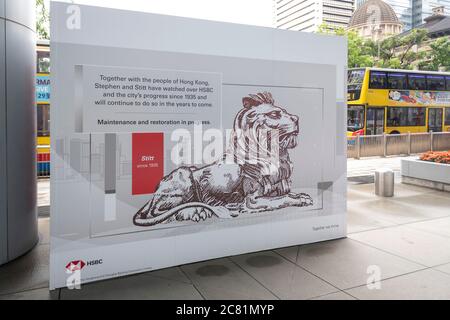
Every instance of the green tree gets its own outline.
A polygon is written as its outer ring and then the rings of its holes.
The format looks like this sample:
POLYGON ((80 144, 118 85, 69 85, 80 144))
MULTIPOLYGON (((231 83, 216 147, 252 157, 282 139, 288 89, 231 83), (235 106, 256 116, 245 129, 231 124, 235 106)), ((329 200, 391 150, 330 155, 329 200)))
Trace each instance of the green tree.
POLYGON ((49 16, 49 12, 44 0, 36 0, 36 31, 39 39, 49 39, 49 22, 50 18, 49 16))
MULTIPOLYGON (((359 67, 369 67, 374 66, 379 67, 401 69, 411 69, 420 61, 424 59, 426 53, 414 49, 420 47, 427 39, 427 31, 423 29, 415 29, 403 37, 399 35, 388 37, 382 40, 376 41, 359 36, 357 32, 352 31, 348 31, 342 28, 335 28, 324 23, 318 29, 318 33, 345 36, 348 41, 348 68, 359 67)), ((445 66, 445 60, 448 55, 448 46, 441 42, 436 48, 435 62, 445 66)))
POLYGON ((366 67, 373 66, 374 62, 373 53, 374 49, 374 45, 373 41, 365 39, 359 36, 356 32, 352 31, 348 31, 341 27, 333 27, 324 23, 318 27, 318 33, 332 35, 343 36, 347 38, 348 44, 348 68, 361 67, 366 67))
POLYGON ((449 37, 442 37, 433 41, 430 45, 430 50, 427 54, 426 59, 419 65, 421 69, 425 70, 434 71, 442 70, 446 71, 450 71, 450 41, 449 37))
POLYGON ((348 40, 348 68, 361 67, 369 67, 374 65, 373 44, 372 40, 366 40, 361 37, 355 32, 347 32, 346 36, 348 40))
POLYGON ((420 52, 413 49, 420 46, 428 39, 426 30, 422 29, 413 29, 411 32, 404 36, 397 35, 386 38, 377 43, 378 48, 378 58, 375 65, 379 67, 406 69, 412 69, 415 62, 422 60, 425 56, 425 52, 420 52))

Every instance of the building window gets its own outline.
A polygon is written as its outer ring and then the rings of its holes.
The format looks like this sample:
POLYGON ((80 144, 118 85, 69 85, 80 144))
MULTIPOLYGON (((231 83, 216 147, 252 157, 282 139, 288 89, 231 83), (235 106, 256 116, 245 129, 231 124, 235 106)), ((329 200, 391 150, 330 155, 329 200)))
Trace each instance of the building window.
POLYGON ((445 125, 450 125, 450 107, 446 107, 448 108, 445 108, 445 125))

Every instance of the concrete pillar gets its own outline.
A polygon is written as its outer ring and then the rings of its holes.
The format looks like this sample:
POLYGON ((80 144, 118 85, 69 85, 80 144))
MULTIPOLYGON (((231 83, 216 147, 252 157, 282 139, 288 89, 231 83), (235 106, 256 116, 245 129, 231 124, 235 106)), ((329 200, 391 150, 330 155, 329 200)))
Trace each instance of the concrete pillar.
POLYGON ((35 37, 35 0, 0 0, 0 264, 10 261, 25 253, 33 247, 38 241, 36 196, 36 153, 35 149, 36 131, 35 78, 36 60, 35 37))

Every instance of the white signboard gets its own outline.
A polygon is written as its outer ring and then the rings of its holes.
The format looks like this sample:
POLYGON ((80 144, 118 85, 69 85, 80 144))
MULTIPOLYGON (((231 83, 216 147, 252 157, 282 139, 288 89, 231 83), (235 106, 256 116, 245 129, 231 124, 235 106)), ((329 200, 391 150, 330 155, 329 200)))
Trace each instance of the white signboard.
POLYGON ((346 177, 345 78, 346 44, 343 38, 322 36, 264 28, 60 3, 52 3, 52 60, 51 275, 51 289, 74 284, 78 279, 83 283, 225 256, 344 237, 346 233, 346 177), (67 24, 68 12, 79 12, 78 24, 67 24), (114 25, 108 21, 122 21, 114 25))

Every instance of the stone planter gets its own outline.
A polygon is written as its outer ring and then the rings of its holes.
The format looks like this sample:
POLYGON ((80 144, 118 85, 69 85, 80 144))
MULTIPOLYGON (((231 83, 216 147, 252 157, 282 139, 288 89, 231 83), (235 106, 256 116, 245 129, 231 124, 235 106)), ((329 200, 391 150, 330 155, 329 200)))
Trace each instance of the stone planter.
POLYGON ((415 159, 403 159, 401 162, 402 183, 416 185, 430 188, 442 191, 450 192, 450 164, 443 164, 415 159))

